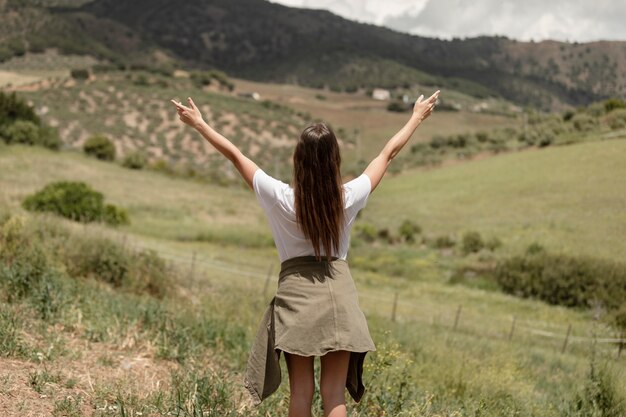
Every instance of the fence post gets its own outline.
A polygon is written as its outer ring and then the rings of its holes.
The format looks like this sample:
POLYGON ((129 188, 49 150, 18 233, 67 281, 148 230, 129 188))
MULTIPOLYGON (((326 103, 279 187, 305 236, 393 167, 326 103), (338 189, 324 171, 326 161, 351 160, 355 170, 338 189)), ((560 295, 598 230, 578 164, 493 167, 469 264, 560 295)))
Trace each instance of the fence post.
POLYGON ((457 330, 458 325, 462 308, 462 305, 459 305, 456 313, 454 325, 453 330, 457 330))
POLYGON ((274 264, 270 264, 270 265, 265 282, 263 292, 263 298, 266 299, 267 297, 267 292, 269 287, 269 283, 272 275, 274 264))
POLYGON ((512 323, 508 338, 509 341, 512 340, 513 335, 514 333, 516 321, 516 317, 514 315, 513 318, 512 323))
POLYGON ((396 292, 394 296, 394 300, 393 304, 391 317, 391 321, 394 322, 396 321, 396 316, 398 297, 398 292, 396 292))
POLYGON ((562 348, 561 353, 565 353, 566 348, 567 346, 571 331, 572 326, 569 323, 566 335, 562 348))

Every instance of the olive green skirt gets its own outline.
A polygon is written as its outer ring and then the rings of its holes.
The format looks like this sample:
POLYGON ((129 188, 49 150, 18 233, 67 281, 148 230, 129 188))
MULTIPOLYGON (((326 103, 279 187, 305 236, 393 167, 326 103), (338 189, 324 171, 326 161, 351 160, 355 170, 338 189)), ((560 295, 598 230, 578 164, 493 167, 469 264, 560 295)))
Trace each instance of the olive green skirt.
POLYGON ((346 387, 355 402, 359 402, 365 390, 362 380, 363 362, 367 352, 376 350, 368 329, 365 317, 359 306, 356 288, 346 260, 335 258, 330 262, 325 260, 317 261, 314 256, 301 256, 282 261, 276 295, 270 303, 259 326, 248 360, 245 376, 245 385, 256 405, 277 390, 281 382, 280 351, 303 356, 322 356, 329 352, 343 350, 351 352, 346 387))

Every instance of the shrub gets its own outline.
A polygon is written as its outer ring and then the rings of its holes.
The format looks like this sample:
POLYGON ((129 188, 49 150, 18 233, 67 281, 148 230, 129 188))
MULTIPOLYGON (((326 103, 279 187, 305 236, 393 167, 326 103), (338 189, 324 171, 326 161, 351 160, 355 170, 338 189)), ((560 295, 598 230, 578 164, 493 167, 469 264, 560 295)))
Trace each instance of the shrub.
POLYGON ((469 231, 464 234, 462 240, 462 250, 464 254, 474 253, 480 251, 484 247, 484 243, 479 233, 474 231, 469 231))
POLYGON ((46 212, 51 212, 73 220, 82 222, 103 221, 113 225, 128 224, 128 216, 125 210, 109 205, 104 205, 102 194, 92 189, 86 184, 82 182, 70 182, 62 181, 49 184, 38 192, 26 198, 22 204, 24 208, 31 211, 46 212))
POLYGON ((587 132, 593 130, 597 126, 598 122, 596 118, 587 114, 583 113, 579 113, 574 116, 571 120, 576 130, 583 132, 587 132))
POLYGON ((80 80, 84 80, 89 79, 89 71, 86 69, 71 69, 70 74, 73 79, 80 80))
POLYGON ((526 250, 526 254, 531 255, 538 253, 545 252, 545 250, 543 246, 535 242, 534 242, 528 246, 526 250))
POLYGON ((406 106, 403 103, 394 101, 394 102, 389 103, 387 106, 387 110, 391 112, 405 112, 408 110, 406 106))
POLYGON ((62 144, 59 134, 57 129, 52 127, 46 126, 41 126, 39 133, 39 145, 47 148, 53 150, 59 150, 62 144))
POLYGON ((415 241, 415 235, 421 233, 422 230, 420 226, 407 219, 403 221, 404 222, 400 225, 399 232, 400 236, 407 242, 411 242, 411 243, 415 241))
POLYGON ((124 159, 122 163, 123 166, 130 169, 142 169, 145 167, 147 160, 144 154, 140 152, 132 152, 127 155, 124 159))
POLYGON ((375 227, 369 224, 360 224, 355 227, 358 237, 366 241, 371 243, 376 239, 377 233, 375 227))
POLYGON ((484 246, 488 249, 492 251, 496 250, 497 248, 502 246, 502 243, 500 239, 496 237, 494 237, 485 242, 484 246))
POLYGON ((606 120, 611 129, 616 130, 626 128, 626 109, 619 108, 619 109, 613 111, 607 116, 606 120))
POLYGON ((104 206, 102 217, 102 219, 104 222, 114 226, 121 225, 129 224, 129 219, 127 211, 125 209, 109 204, 104 206))
POLYGON ((19 120, 23 120, 30 121, 38 125, 40 124, 40 119, 35 113, 32 107, 20 98, 17 97, 15 92, 10 94, 6 94, 0 90, 0 127, 4 126, 19 120))
POLYGON ((495 269, 495 279, 505 292, 525 297, 538 298, 552 304, 562 305, 572 307, 590 307, 598 301, 608 309, 618 309, 626 298, 626 265, 612 261, 585 257, 577 257, 562 255, 553 255, 542 251, 532 255, 516 256, 499 262, 495 269))
POLYGON ((379 229, 376 235, 377 237, 378 238, 390 244, 396 243, 396 239, 390 232, 387 228, 382 228, 384 229, 379 229))
POLYGON ((111 140, 105 136, 101 135, 96 135, 91 137, 85 142, 83 147, 84 151, 87 155, 93 156, 101 160, 106 160, 111 161, 115 159, 115 147, 111 140))
POLYGON ((22 144, 33 145, 40 142, 40 130, 39 126, 31 121, 25 120, 18 120, 3 129, 2 135, 7 143, 12 144, 22 144))
POLYGON ((58 150, 62 144, 56 129, 46 126, 41 127, 31 121, 23 120, 18 120, 4 127, 0 133, 0 136, 9 144, 15 144, 38 145, 54 150, 58 150))
POLYGON ((454 247, 456 243, 453 238, 447 235, 443 235, 435 238, 433 242, 433 246, 438 249, 442 249, 447 248, 454 247))
POLYGON ((610 113, 612 111, 616 109, 625 109, 626 107, 626 103, 624 100, 617 98, 612 98, 610 99, 609 99, 604 102, 604 106, 606 113, 610 113))

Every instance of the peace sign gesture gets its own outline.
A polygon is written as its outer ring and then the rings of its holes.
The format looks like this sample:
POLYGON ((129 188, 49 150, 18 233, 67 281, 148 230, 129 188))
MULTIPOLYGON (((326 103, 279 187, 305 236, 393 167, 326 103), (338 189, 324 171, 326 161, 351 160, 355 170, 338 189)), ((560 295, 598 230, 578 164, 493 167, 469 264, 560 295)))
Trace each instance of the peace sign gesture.
POLYGON ((200 111, 195 104, 191 98, 192 97, 188 97, 189 107, 183 105, 183 104, 172 99, 171 102, 176 106, 177 110, 180 120, 191 127, 196 128, 202 124, 203 120, 202 115, 200 111))

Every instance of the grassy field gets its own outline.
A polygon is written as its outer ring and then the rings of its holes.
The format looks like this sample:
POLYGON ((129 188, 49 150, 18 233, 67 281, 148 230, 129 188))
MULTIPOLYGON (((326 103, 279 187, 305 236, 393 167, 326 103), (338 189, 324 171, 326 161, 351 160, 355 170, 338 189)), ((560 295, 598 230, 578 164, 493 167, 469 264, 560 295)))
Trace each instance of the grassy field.
MULTIPOLYGON (((456 415, 584 416, 589 409, 575 410, 576 397, 597 384, 618 387, 617 398, 624 398, 623 386, 610 381, 625 377, 626 362, 615 359, 616 347, 605 343, 592 347, 591 336, 616 337, 615 330, 593 319, 593 311, 569 309, 505 295, 497 291, 450 284, 449 275, 455 265, 518 252, 535 240, 552 250, 614 258, 624 253, 624 196, 617 191, 625 188, 622 159, 626 141, 606 141, 511 154, 434 169, 416 171, 385 179, 356 223, 394 230, 407 217, 420 224, 427 235, 459 234, 468 228, 501 238, 505 245, 493 253, 479 253, 464 258, 455 251, 436 250, 420 244, 404 245, 366 244, 355 235, 349 258, 378 351, 368 357, 366 375, 369 391, 363 404, 349 406, 353 415, 451 416, 456 415), (571 341, 562 354, 562 347, 568 325, 572 325, 571 341), (515 337, 508 341, 513 317, 516 321, 515 337), (591 366, 610 371, 594 375, 591 366), (395 321, 390 320, 396 295, 395 321)), ((84 226, 46 216, 38 217, 41 227, 66 227, 75 236, 107 237, 127 248, 152 248, 171 265, 178 291, 157 304, 105 289, 80 289, 78 294, 96 292, 100 301, 85 295, 58 320, 51 340, 43 336, 49 324, 34 316, 26 320, 20 334, 40 351, 64 348, 47 360, 20 358, 1 359, 2 365, 0 392, 31 399, 57 415, 77 401, 86 415, 122 415, 122 405, 127 415, 162 415, 175 402, 177 388, 193 403, 193 389, 171 376, 180 373, 210 383, 210 397, 222 407, 216 415, 283 415, 286 406, 287 384, 259 410, 248 409, 240 388, 247 347, 275 283, 278 261, 264 216, 250 191, 241 187, 225 187, 172 178, 155 172, 136 172, 70 152, 56 153, 36 148, 0 146, 0 208, 30 218, 19 206, 23 197, 53 180, 81 179, 105 194, 107 201, 128 208, 132 224, 114 230, 100 225, 84 226), (170 318, 176 325, 159 324, 159 314, 149 323, 135 318, 154 308, 172 310, 170 318), (102 335, 88 345, 100 359, 94 363, 78 353, 90 334, 102 335), (180 338, 191 338, 185 358, 159 352, 178 352, 180 338), (142 357, 144 369, 127 363, 142 357), (197 336, 196 321, 202 322, 203 336, 197 336), (267 290, 265 277, 273 269, 267 290)), ((0 405, 7 415, 36 415, 22 400, 22 414, 15 402, 0 405)), ((3 305, 5 317, 30 311, 28 305, 3 305)), ((55 232, 48 241, 63 235, 55 232)))
POLYGON ((418 170, 387 179, 372 197, 363 213, 363 220, 380 226, 395 227, 406 217, 439 234, 458 234, 467 230, 474 230, 503 239, 505 251, 512 253, 518 252, 532 242, 537 242, 556 252, 583 254, 621 260, 626 252, 626 220, 624 208, 626 204, 626 167, 623 156, 626 151, 626 140, 611 140, 539 150, 523 151, 427 171, 418 170))

